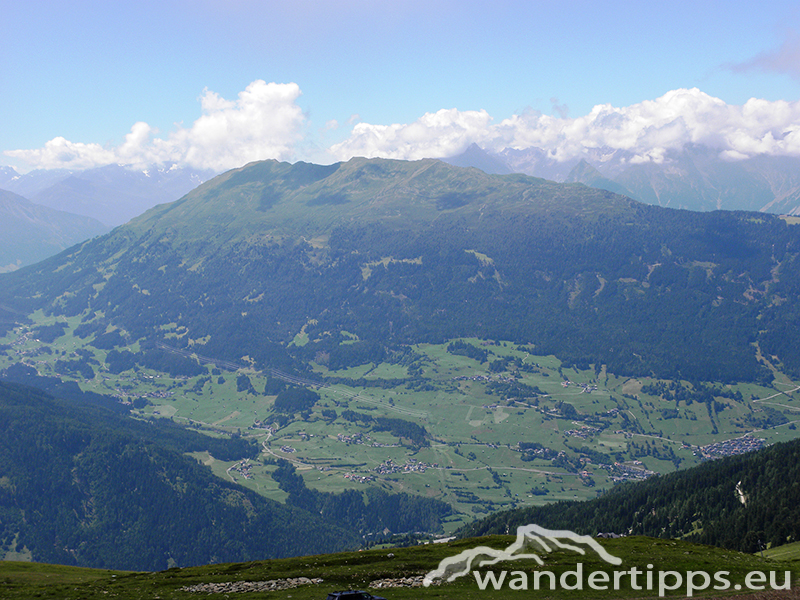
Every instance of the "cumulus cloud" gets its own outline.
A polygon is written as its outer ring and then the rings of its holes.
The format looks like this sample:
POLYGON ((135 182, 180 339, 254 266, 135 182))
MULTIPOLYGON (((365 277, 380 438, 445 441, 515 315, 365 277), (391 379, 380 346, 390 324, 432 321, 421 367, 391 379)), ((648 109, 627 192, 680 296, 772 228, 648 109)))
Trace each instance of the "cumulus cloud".
POLYGON ((629 152, 634 162, 661 162, 668 151, 679 149, 690 142, 716 148, 728 158, 741 158, 761 153, 800 155, 800 102, 772 101, 752 99, 742 105, 730 105, 695 88, 673 90, 656 99, 624 107, 615 107, 609 104, 597 105, 586 115, 574 118, 546 115, 536 111, 528 111, 496 123, 485 111, 444 110, 426 114, 411 124, 378 125, 358 123, 349 138, 331 147, 331 154, 342 160, 355 156, 413 159, 452 156, 464 151, 472 142, 496 152, 508 148, 522 149, 532 147, 544 149, 557 160, 564 161, 578 158, 595 149, 622 150, 629 152))
POLYGON ((774 101, 753 98, 742 105, 730 105, 695 88, 673 90, 656 99, 622 107, 605 104, 596 105, 587 115, 570 118, 566 106, 552 98, 553 115, 531 110, 497 121, 485 110, 444 109, 425 114, 412 123, 378 124, 362 122, 356 113, 349 120, 350 136, 324 151, 318 146, 324 136, 345 126, 334 119, 318 130, 319 140, 303 139, 307 119, 296 102, 301 94, 299 85, 270 83, 254 81, 232 101, 206 89, 200 97, 201 115, 190 127, 178 126, 164 137, 145 122, 136 122, 119 146, 73 142, 58 136, 39 149, 6 151, 6 155, 23 160, 33 168, 61 168, 81 169, 110 164, 143 167, 156 164, 175 163, 220 171, 267 158, 292 161, 299 151, 307 161, 309 149, 326 159, 346 160, 354 156, 415 159, 458 155, 473 143, 492 151, 536 147, 547 151, 555 160, 567 161, 586 156, 593 151, 625 151, 632 162, 662 162, 669 153, 691 143, 717 148, 723 157, 733 160, 760 154, 800 155, 800 102, 774 101))
POLYGON ((64 168, 83 169, 115 162, 115 153, 95 143, 74 143, 62 137, 57 137, 45 143, 43 148, 32 150, 21 150, 5 151, 4 154, 12 157, 19 158, 36 168, 64 168))
POLYGON ((201 102, 204 114, 193 124, 192 128, 174 135, 174 139, 180 140, 179 145, 186 148, 186 162, 194 166, 223 170, 254 160, 269 158, 291 159, 293 146, 300 138, 304 116, 296 101, 301 93, 298 85, 269 83, 260 80, 252 83, 241 93, 237 101, 227 101, 213 92, 206 90, 201 102))
POLYGON ((122 143, 115 147, 71 142, 61 137, 54 138, 38 149, 5 151, 6 155, 20 159, 36 168, 64 168, 81 169, 110 164, 120 164, 135 167, 172 162, 218 171, 238 167, 250 161, 272 158, 287 160, 292 159, 294 146, 300 139, 305 117, 296 102, 301 93, 298 84, 276 84, 258 80, 253 82, 233 100, 227 100, 206 88, 200 99, 202 114, 189 128, 178 127, 165 138, 154 137, 159 133, 144 122, 134 124, 122 143))
POLYGON ((474 142, 487 142, 491 136, 491 116, 485 111, 459 111, 455 109, 442 109, 435 113, 427 113, 412 124, 379 125, 360 122, 355 125, 348 139, 331 147, 330 152, 338 158, 345 159, 355 156, 392 158, 413 160, 426 157, 439 157, 457 154, 474 142))

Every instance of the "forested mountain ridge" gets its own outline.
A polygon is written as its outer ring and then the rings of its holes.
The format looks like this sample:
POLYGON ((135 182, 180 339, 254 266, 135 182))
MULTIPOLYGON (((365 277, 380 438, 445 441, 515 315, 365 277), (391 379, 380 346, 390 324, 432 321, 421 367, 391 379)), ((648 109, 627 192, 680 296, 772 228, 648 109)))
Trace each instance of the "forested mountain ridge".
POLYGON ((466 537, 513 531, 517 526, 533 523, 552 529, 567 529, 590 535, 606 532, 629 535, 675 538, 752 553, 769 544, 773 547, 800 540, 800 440, 773 445, 760 451, 708 462, 691 469, 654 477, 645 481, 616 486, 599 498, 582 502, 564 502, 497 513, 465 527, 460 534, 466 537))
MULTIPOLYGON (((521 175, 492 175, 431 160, 415 162, 357 159, 328 166, 261 161, 216 177, 176 202, 156 207, 113 232, 32 267, 2 277, 1 305, 21 313, 39 308, 52 315, 83 315, 86 326, 100 333, 113 324, 127 341, 161 341, 166 324, 180 331, 169 343, 185 348, 202 338, 204 354, 236 361, 245 357, 258 366, 303 370, 310 359, 339 347, 343 330, 356 335, 362 347, 390 347, 424 341, 438 342, 462 336, 513 340, 532 345, 537 354, 555 354, 568 365, 607 365, 615 373, 711 381, 770 380, 769 362, 792 374, 800 374, 800 268, 800 230, 777 216, 742 212, 695 213, 643 205, 627 198, 576 184, 560 184, 521 175), (288 345, 302 329, 312 342, 300 348, 288 345)), ((369 361, 364 352, 353 352, 352 360, 369 361)), ((5 321, 19 318, 6 310, 5 321)))
POLYGON ((170 567, 293 556, 356 548, 362 543, 358 535, 303 510, 269 500, 256 493, 214 476, 210 470, 182 453, 212 446, 215 454, 223 457, 227 447, 239 459, 258 452, 241 441, 215 439, 177 427, 168 422, 146 423, 119 416, 98 407, 58 400, 33 388, 0 382, 0 551, 14 550, 34 561, 133 570, 160 570, 170 567))

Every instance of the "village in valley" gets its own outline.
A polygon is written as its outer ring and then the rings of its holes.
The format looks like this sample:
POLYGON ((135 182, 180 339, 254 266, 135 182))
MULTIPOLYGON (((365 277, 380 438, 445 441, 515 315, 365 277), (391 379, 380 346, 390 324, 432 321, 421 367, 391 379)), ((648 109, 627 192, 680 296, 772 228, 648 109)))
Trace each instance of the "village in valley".
POLYGON ((203 357, 202 375, 171 374, 141 367, 111 372, 105 359, 108 352, 93 347, 89 340, 69 334, 79 321, 64 323, 64 335, 54 343, 40 340, 33 332, 36 326, 22 326, 8 336, 5 357, 0 356, 0 368, 19 362, 41 375, 71 377, 86 389, 107 394, 142 418, 169 418, 215 435, 233 435, 254 439, 262 450, 258 458, 224 462, 198 456, 220 476, 245 484, 269 497, 284 498, 271 476, 279 459, 291 462, 310 487, 338 492, 349 486, 373 486, 443 498, 467 516, 502 507, 556 500, 590 498, 620 482, 643 479, 719 457, 751 451, 795 435, 793 425, 800 411, 794 408, 796 387, 788 381, 771 417, 778 426, 764 429, 747 428, 749 414, 766 414, 733 397, 765 399, 775 396, 775 390, 749 386, 718 400, 716 405, 674 403, 647 393, 649 382, 616 377, 602 369, 567 369, 553 357, 535 356, 530 347, 485 340, 461 340, 452 353, 448 344, 415 346, 409 353, 414 365, 370 364, 333 373, 321 367, 312 377, 287 377, 286 385, 304 385, 320 395, 315 407, 294 415, 273 410, 276 396, 262 393, 268 374, 203 357), (377 425, 382 418, 401 426, 396 432, 377 425), (400 432, 404 427, 425 435, 412 439, 400 432), (726 433, 710 434, 714 426, 726 433))

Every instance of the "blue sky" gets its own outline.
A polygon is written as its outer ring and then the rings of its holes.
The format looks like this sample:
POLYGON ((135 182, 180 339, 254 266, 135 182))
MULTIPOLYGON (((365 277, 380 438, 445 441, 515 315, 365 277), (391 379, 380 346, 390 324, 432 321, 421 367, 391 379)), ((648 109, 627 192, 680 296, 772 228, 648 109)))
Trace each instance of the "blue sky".
POLYGON ((176 161, 223 170, 259 158, 329 162, 355 155, 414 157, 452 154, 474 142, 490 149, 552 144, 567 155, 566 145, 587 134, 591 144, 626 145, 648 155, 643 145, 716 140, 732 157, 760 151, 800 153, 800 6, 789 1, 568 1, 332 1, 176 0, 119 2, 0 0, 0 56, 4 57, 0 77, 0 162, 23 171, 37 167, 86 167, 114 161, 139 167, 149 162, 176 161), (587 117, 596 105, 607 105, 604 119, 587 117), (764 100, 755 110, 741 108, 752 98, 764 100), (611 112, 618 123, 609 131, 611 112), (619 140, 614 131, 628 131, 619 140))

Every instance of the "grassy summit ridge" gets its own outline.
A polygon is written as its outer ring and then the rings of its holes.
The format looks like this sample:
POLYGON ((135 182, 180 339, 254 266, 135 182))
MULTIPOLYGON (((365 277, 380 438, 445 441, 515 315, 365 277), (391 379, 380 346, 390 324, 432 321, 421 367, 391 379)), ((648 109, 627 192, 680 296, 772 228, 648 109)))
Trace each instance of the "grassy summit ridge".
POLYGON ((347 162, 326 166, 298 163, 292 165, 271 160, 252 164, 223 174, 205 183, 176 202, 156 207, 130 223, 127 227, 134 231, 166 234, 176 244, 197 241, 209 233, 226 232, 225 244, 269 234, 313 237, 328 234, 337 226, 356 222, 360 224, 380 223, 395 230, 425 227, 441 215, 455 212, 473 222, 485 213, 532 214, 543 213, 582 217, 628 210, 633 202, 606 192, 577 185, 567 186, 524 175, 488 175, 476 169, 459 168, 431 159, 412 162, 395 160, 354 158, 347 162))

